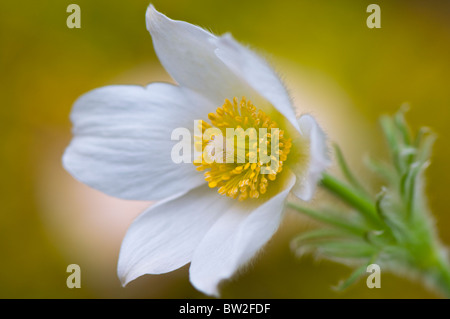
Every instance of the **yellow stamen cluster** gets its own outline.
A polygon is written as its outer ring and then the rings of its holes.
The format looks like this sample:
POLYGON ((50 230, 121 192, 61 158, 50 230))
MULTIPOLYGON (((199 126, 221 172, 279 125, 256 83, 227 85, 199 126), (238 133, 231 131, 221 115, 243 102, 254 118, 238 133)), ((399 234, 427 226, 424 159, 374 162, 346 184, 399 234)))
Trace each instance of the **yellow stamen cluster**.
MULTIPOLYGON (((210 188, 217 187, 220 194, 239 199, 240 201, 250 198, 257 198, 266 193, 270 181, 274 181, 282 170, 283 164, 286 160, 291 148, 291 139, 286 137, 284 131, 279 129, 278 124, 262 111, 257 109, 252 103, 244 98, 240 101, 235 97, 232 102, 227 99, 222 107, 217 108, 216 113, 210 113, 208 117, 212 125, 200 120, 200 128, 202 136, 196 145, 202 152, 202 160, 195 164, 198 171, 210 170, 204 174, 210 188), (249 128, 254 128, 258 135, 261 127, 267 129, 267 133, 262 136, 257 136, 258 145, 256 155, 251 151, 256 149, 256 144, 251 147, 245 142, 245 159, 241 158, 238 162, 238 145, 234 145, 234 159, 232 163, 224 160, 222 162, 205 160, 205 151, 210 144, 218 141, 214 135, 210 136, 204 134, 206 130, 214 127, 219 129, 225 138, 227 128, 241 129, 241 133, 249 128), (269 162, 264 164, 260 157, 260 146, 262 142, 267 146, 263 154, 271 157, 269 162), (270 154, 272 141, 278 141, 277 154, 270 154), (272 128, 278 128, 278 130, 274 130, 279 138, 274 138, 272 128), (262 168, 270 174, 262 174, 262 168), (275 161, 275 166, 271 165, 275 161), (276 166, 276 170, 271 169, 276 166), (257 160, 249 160, 252 158, 257 160)), ((219 142, 224 143, 224 159, 227 155, 225 151, 227 140, 224 138, 219 142)))

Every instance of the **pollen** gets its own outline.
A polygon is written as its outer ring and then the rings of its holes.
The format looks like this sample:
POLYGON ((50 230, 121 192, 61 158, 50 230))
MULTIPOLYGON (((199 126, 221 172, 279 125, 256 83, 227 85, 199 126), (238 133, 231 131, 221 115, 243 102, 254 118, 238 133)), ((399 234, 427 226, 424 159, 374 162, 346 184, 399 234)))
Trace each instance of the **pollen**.
POLYGON ((197 138, 196 146, 201 153, 201 157, 194 163, 198 171, 205 171, 204 176, 210 188, 217 188, 219 194, 237 199, 240 201, 259 198, 266 194, 268 187, 276 181, 283 168, 283 164, 287 159, 292 144, 291 139, 287 137, 284 130, 280 129, 278 124, 265 113, 254 106, 251 101, 243 98, 239 101, 235 96, 232 101, 226 100, 222 107, 218 107, 215 113, 208 114, 209 123, 203 121, 199 121, 199 130, 203 135, 197 138))

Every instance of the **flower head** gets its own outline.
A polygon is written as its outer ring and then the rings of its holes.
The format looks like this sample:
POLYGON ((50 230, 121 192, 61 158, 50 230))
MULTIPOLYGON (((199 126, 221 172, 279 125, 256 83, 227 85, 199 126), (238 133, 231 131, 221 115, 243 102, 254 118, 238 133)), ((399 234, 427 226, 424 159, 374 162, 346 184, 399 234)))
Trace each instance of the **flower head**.
POLYGON ((138 217, 131 225, 123 241, 118 262, 118 275, 124 285, 143 274, 159 274, 172 271, 190 262, 190 280, 195 287, 206 294, 218 295, 218 285, 251 259, 273 235, 280 223, 286 198, 291 191, 304 201, 311 198, 322 171, 329 165, 324 134, 311 115, 304 115, 297 119, 288 93, 276 74, 263 59, 237 42, 228 34, 218 37, 198 27, 185 22, 172 20, 157 11, 150 4, 145 17, 159 61, 178 84, 153 83, 145 87, 128 85, 107 86, 87 93, 75 102, 71 115, 74 136, 63 157, 64 166, 74 177, 96 189, 113 196, 127 199, 159 201, 138 217), (188 128, 195 138, 187 146, 195 146, 202 156, 189 163, 175 163, 171 156, 177 141, 170 139, 175 128, 188 128), (232 143, 239 135, 250 142, 246 144, 232 143), (234 133, 231 138, 225 133, 232 128, 234 133))

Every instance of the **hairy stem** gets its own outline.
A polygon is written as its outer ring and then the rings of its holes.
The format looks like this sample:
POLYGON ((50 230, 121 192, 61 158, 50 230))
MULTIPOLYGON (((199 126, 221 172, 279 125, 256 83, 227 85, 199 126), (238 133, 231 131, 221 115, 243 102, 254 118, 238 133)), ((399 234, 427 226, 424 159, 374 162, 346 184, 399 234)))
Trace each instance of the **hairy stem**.
POLYGON ((324 173, 321 181, 321 185, 332 193, 336 196, 362 213, 366 217, 368 221, 375 225, 377 227, 381 226, 381 221, 377 216, 376 209, 375 205, 364 195, 358 193, 350 187, 331 175, 324 173))
POLYGON ((428 275, 431 279, 433 286, 439 291, 447 298, 450 298, 450 265, 446 257, 441 256, 437 258, 435 264, 427 270, 428 275))

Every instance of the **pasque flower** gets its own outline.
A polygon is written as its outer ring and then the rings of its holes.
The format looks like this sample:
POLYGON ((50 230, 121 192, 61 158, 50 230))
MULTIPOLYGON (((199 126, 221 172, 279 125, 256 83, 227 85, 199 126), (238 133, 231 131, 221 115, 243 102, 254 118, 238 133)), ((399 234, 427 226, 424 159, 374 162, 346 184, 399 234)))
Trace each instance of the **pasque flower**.
MULTIPOLYGON (((75 102, 71 115, 74 136, 63 157, 64 167, 77 179, 109 195, 126 199, 159 201, 135 219, 123 240, 118 263, 118 275, 124 285, 142 275, 168 273, 190 262, 190 281, 198 290, 210 295, 219 295, 218 284, 231 276, 257 253, 272 236, 280 224, 286 198, 290 192, 304 200, 310 200, 322 172, 329 164, 324 134, 312 116, 306 115, 297 118, 289 95, 279 78, 263 59, 247 48, 238 43, 228 34, 218 37, 198 27, 185 22, 172 20, 157 11, 151 4, 146 12, 146 23, 161 64, 178 84, 153 83, 145 87, 130 85, 116 85, 99 88, 85 94, 75 102), (278 128, 277 168, 266 174, 261 173, 266 164, 248 162, 240 163, 201 162, 197 163, 175 163, 171 158, 172 148, 179 142, 171 139, 173 129, 182 127, 194 132, 193 122, 200 119, 202 132, 209 128, 278 128)), ((200 143, 203 151, 208 153, 215 136, 210 136, 200 143)), ((276 139, 269 131, 262 138, 268 146, 276 139)))

